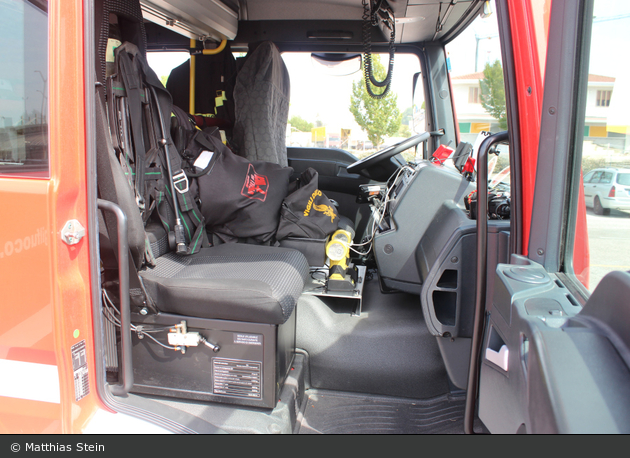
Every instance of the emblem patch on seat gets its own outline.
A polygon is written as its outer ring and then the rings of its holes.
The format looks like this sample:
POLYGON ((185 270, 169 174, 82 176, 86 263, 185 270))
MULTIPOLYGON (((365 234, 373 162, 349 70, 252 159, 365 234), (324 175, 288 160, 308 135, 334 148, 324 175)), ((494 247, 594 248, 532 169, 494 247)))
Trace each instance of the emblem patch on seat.
POLYGON ((263 175, 257 174, 252 164, 249 164, 247 173, 241 193, 242 195, 251 199, 256 199, 264 202, 266 199, 269 186, 269 182, 267 177, 263 175))

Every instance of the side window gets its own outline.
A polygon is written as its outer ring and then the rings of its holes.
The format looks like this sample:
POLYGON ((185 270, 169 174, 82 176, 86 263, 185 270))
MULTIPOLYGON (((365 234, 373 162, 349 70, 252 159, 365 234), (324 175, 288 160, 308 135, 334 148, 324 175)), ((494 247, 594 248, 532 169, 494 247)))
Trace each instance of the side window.
POLYGON ((589 172, 589 173, 585 175, 584 179, 584 183, 590 183, 593 177, 594 173, 595 172, 589 172))
POLYGON ((506 107, 502 65, 502 59, 496 13, 494 12, 487 18, 479 17, 455 39, 446 45, 446 49, 454 102, 461 141, 474 143, 480 131, 496 133, 507 129, 506 107))
POLYGON ((582 147, 581 169, 584 174, 595 168, 604 168, 608 170, 594 172, 589 183, 590 174, 586 174, 584 182, 584 201, 578 200, 578 221, 570 223, 576 233, 573 251, 565 254, 565 264, 573 267, 573 273, 591 292, 606 274, 614 270, 630 270, 630 178, 630 162, 630 113, 627 108, 630 103, 630 75, 626 65, 620 65, 615 50, 630 48, 630 3, 595 0, 590 41, 585 50, 589 59, 588 78, 580 89, 585 100, 585 111, 579 121, 584 121, 584 130, 580 129, 577 141, 582 147), (583 232, 580 211, 586 213, 588 252, 578 236, 583 232))
POLYGON ((47 0, 0 0, 0 41, 3 45, 0 54, 0 176, 21 177, 39 177, 44 178, 49 176, 48 140, 48 34, 47 0))
POLYGON ((147 52, 147 60, 149 64, 163 84, 166 86, 167 81, 172 69, 189 60, 190 56, 190 52, 180 51, 164 51, 160 52, 147 52))
MULTIPOLYGON (((477 148, 485 136, 507 130, 507 116, 503 66, 496 11, 493 1, 491 5, 492 13, 486 17, 479 17, 456 38, 446 46, 452 91, 460 142, 467 142, 477 148)), ((501 145, 493 151, 497 154, 489 158, 489 176, 494 182, 500 180, 506 185, 509 178, 509 145, 501 145)))
POLYGON ((599 182, 603 184, 606 184, 611 183, 612 179, 612 173, 610 172, 603 172, 601 176, 599 182))

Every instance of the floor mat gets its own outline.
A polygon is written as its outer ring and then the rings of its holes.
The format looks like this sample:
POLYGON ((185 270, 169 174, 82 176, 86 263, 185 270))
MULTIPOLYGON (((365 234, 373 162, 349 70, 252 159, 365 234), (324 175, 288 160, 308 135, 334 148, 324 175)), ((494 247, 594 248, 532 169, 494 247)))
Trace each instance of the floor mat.
POLYGON ((416 400, 329 391, 318 390, 306 392, 308 395, 302 415, 298 420, 298 434, 464 434, 464 422, 465 398, 446 395, 428 400, 416 400))
POLYGON ((365 280, 363 310, 360 316, 352 316, 355 301, 328 297, 302 296, 297 305, 296 347, 308 353, 310 386, 315 389, 339 392, 370 393, 375 395, 424 399, 431 399, 449 392, 448 377, 437 339, 428 330, 418 296, 404 293, 381 294, 378 279, 365 280))

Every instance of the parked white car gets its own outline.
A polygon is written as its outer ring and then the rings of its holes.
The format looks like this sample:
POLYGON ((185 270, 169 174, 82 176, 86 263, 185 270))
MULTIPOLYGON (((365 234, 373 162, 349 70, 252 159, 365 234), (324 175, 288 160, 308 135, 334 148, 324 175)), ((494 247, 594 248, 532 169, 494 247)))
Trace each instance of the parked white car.
POLYGON ((584 178, 584 188, 585 202, 587 207, 592 207, 595 213, 599 215, 609 215, 611 209, 622 210, 630 210, 630 169, 605 168, 591 170, 584 178))

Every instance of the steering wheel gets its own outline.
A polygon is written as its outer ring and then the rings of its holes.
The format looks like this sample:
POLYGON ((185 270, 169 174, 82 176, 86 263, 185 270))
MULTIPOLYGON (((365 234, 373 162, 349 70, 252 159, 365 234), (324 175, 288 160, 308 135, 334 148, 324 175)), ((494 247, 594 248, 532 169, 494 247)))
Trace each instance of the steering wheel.
POLYGON ((430 138, 431 134, 430 132, 425 132, 420 134, 410 137, 396 144, 380 150, 348 166, 346 170, 350 173, 357 173, 365 169, 373 166, 380 162, 388 159, 430 138))

